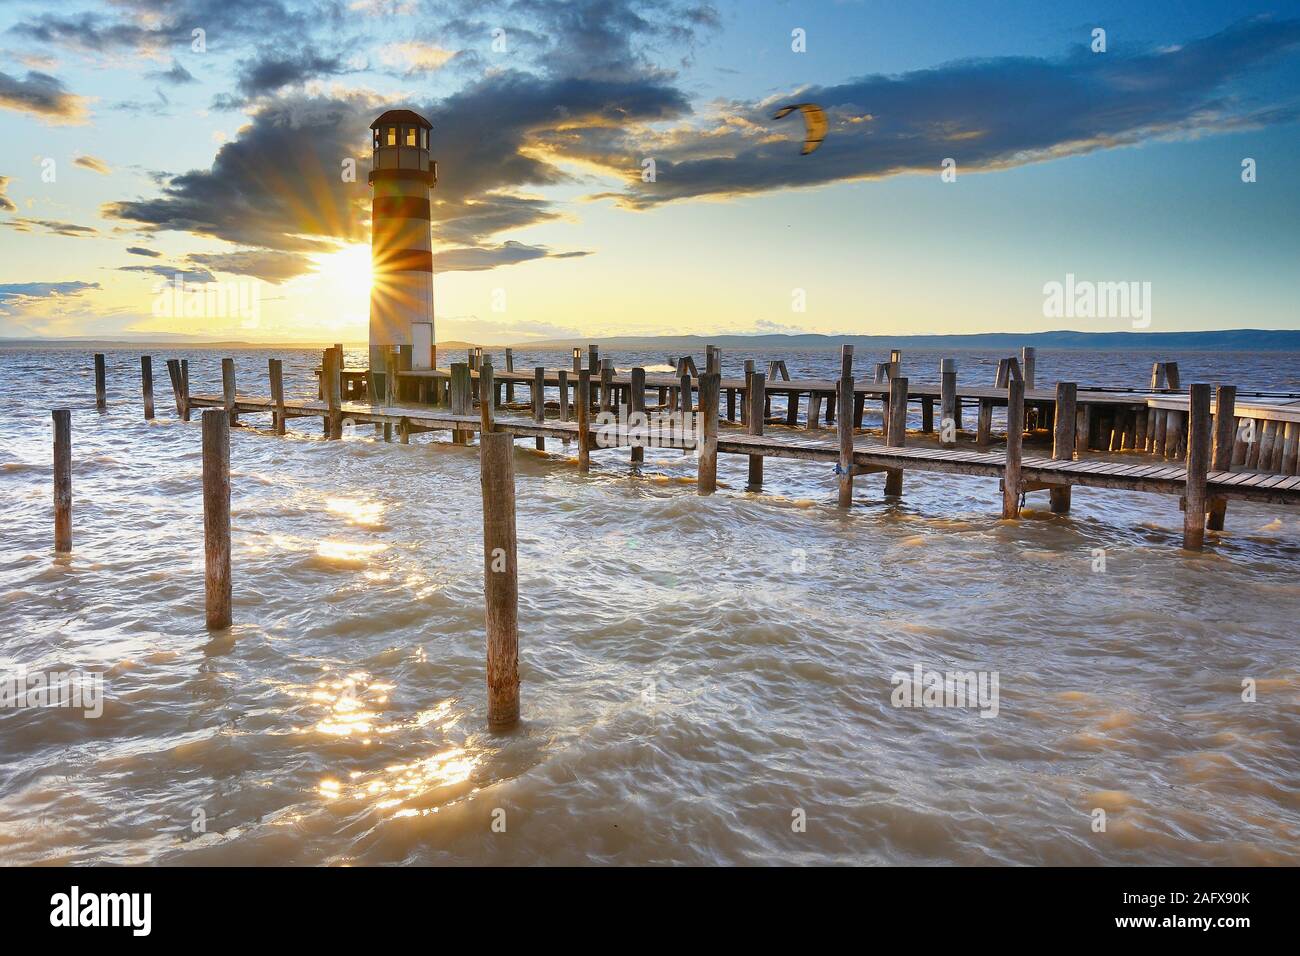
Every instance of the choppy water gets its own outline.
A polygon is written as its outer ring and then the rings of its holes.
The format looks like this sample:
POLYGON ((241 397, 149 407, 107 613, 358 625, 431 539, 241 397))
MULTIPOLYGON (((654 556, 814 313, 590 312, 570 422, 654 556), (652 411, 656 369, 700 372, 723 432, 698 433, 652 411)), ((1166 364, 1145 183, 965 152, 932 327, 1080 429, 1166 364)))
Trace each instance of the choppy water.
MULTIPOLYGON (((0 709, 0 861, 72 863, 1300 863, 1300 672, 1297 667, 1300 525, 1293 511, 1233 503, 1226 532, 1201 556, 1182 552, 1176 499, 1077 488, 1071 517, 1052 517, 1038 494, 1021 523, 1000 522, 996 481, 908 473, 902 500, 883 501, 880 475, 859 479, 852 513, 835 509, 835 475, 823 465, 769 460, 765 494, 744 493, 744 460, 723 456, 718 496, 696 497, 693 458, 652 450, 638 475, 622 451, 598 451, 584 479, 555 442, 544 456, 517 445, 523 727, 504 737, 486 732, 477 452, 418 435, 408 447, 362 439, 325 444, 317 420, 299 420, 284 440, 253 427, 232 432, 235 628, 214 641, 203 629, 199 424, 174 421, 162 354, 154 352, 159 419, 141 420, 137 351, 109 351, 110 410, 96 414, 86 352, 0 351, 0 668, 103 671, 109 700, 97 721, 65 709, 0 709), (998 672, 1000 710, 893 708, 892 673, 925 668, 998 672), (49 407, 73 407, 75 552, 66 560, 51 553, 49 407), (1243 678, 1256 681, 1257 702, 1241 701, 1243 678), (1093 832, 1093 810, 1107 812, 1106 832, 1093 832)), ((1300 355, 1177 354, 1184 382, 1216 377, 1243 386, 1300 386, 1300 355)), ((1153 355, 1040 353, 1038 382, 1141 384, 1153 355)), ((282 352, 290 393, 315 394, 308 371, 318 352, 282 352)), ((237 352, 241 391, 265 392, 265 351, 237 352)), ((217 389, 219 352, 187 354, 195 390, 217 389)), ((963 377, 990 381, 997 354, 959 353, 963 377)), ((832 370, 833 353, 785 355, 793 373, 832 370)), ((934 379, 939 356, 906 353, 905 370, 917 380, 934 379)), ((620 367, 665 357, 613 353, 620 367)))

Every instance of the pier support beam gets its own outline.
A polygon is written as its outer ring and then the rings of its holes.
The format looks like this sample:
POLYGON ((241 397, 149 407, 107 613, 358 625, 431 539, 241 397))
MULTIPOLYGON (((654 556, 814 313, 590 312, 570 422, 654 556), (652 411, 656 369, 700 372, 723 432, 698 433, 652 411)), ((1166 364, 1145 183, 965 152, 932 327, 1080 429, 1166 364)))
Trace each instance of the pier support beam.
MULTIPOLYGON (((545 422, 545 368, 540 366, 534 368, 534 378, 532 388, 532 410, 534 422, 540 424, 545 422)), ((545 436, 537 436, 535 445, 538 451, 545 451, 545 436)))
POLYGON ((230 627, 232 618, 230 490, 229 457, 229 418, 225 409, 206 409, 202 416, 202 475, 204 515, 205 581, 206 624, 211 631, 230 627))
MULTIPOLYGON (((1052 456, 1054 460, 1073 460, 1075 449, 1075 435, 1077 392, 1077 384, 1072 382, 1060 382, 1057 384, 1052 456)), ((1056 514, 1068 514, 1071 506, 1072 489, 1067 485, 1049 489, 1051 511, 1056 514)))
POLYGON ((842 348, 838 393, 839 410, 838 429, 839 459, 837 464, 838 484, 838 506, 847 509, 852 505, 853 485, 853 411, 854 391, 852 371, 853 345, 844 344, 842 348))
MULTIPOLYGON (((629 401, 630 412, 645 414, 645 368, 637 366, 633 368, 630 373, 631 381, 629 401)), ((644 462, 644 447, 639 445, 631 447, 630 454, 630 460, 634 463, 644 462)))
MULTIPOLYGON (((749 376, 746 403, 748 419, 748 434, 758 436, 763 435, 765 396, 765 375, 755 372, 749 376)), ((748 490, 755 491, 760 490, 763 482, 763 455, 748 455, 748 490)))
POLYGON ((1197 383, 1190 386, 1186 468, 1186 488, 1184 498, 1184 548, 1197 551, 1203 547, 1207 504, 1207 478, 1211 452, 1210 385, 1197 383))
POLYGON ((106 411, 106 381, 105 356, 101 353, 94 353, 94 369, 95 385, 96 407, 98 411, 102 412, 106 411))
POLYGON ((487 660, 486 668, 489 727, 494 730, 507 730, 518 722, 520 712, 518 662, 518 596, 515 497, 512 439, 508 433, 494 432, 480 435, 480 462, 483 511, 484 584, 487 660))
POLYGON ((273 358, 268 360, 268 373, 273 404, 272 418, 273 430, 276 435, 284 435, 286 430, 286 421, 283 379, 282 360, 273 358))
POLYGON ((1003 499, 1002 518, 1007 519, 1020 518, 1021 470, 1024 410, 1024 380, 1012 375, 1007 382, 1008 398, 1008 418, 1006 460, 1003 483, 1003 499))
POLYGON ((953 358, 941 359, 940 371, 941 381, 940 433, 942 448, 952 448, 956 446, 956 432, 960 425, 957 413, 957 380, 956 363, 953 358), (942 436, 946 433, 952 433, 953 441, 942 441, 942 436))
POLYGON ((53 426, 53 493, 54 515, 54 547, 56 552, 65 553, 72 551, 72 498, 70 428, 70 409, 56 409, 51 411, 53 426))
POLYGON ((716 371, 708 371, 699 378, 699 404, 698 415, 701 426, 695 431, 699 441, 697 489, 699 495, 711 495, 716 490, 717 472, 717 439, 721 375, 716 371))
POLYGON ((152 420, 155 416, 151 356, 141 355, 141 385, 145 420, 152 420))
POLYGON ((589 424, 591 405, 591 369, 581 369, 579 373, 577 393, 578 454, 579 471, 584 474, 589 472, 591 438, 589 432, 589 424))
MULTIPOLYGON (((1216 390, 1215 401, 1213 449, 1212 455, 1211 470, 1227 472, 1231 470, 1235 433, 1235 407, 1236 387, 1231 385, 1219 385, 1216 390)), ((1210 504, 1207 526, 1209 530, 1222 531, 1225 526, 1227 499, 1216 498, 1210 504)))
MULTIPOLYGON (((908 390, 909 382, 906 377, 896 376, 890 379, 889 400, 889 410, 886 434, 886 445, 890 447, 906 447, 906 420, 908 405, 908 390)), ((900 496, 903 490, 903 470, 899 468, 886 469, 885 496, 900 496)), ((891 369, 894 364, 891 360, 891 369)))
POLYGON ((235 409, 236 393, 236 385, 233 358, 222 358, 221 363, 224 409, 228 416, 229 425, 233 426, 237 424, 237 414, 235 409))

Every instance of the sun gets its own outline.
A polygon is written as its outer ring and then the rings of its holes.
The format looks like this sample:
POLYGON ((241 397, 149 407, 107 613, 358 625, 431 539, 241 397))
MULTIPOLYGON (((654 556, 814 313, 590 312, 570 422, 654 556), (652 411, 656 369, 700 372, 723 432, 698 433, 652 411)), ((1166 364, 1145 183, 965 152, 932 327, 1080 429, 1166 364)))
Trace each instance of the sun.
POLYGON ((372 281, 372 269, 371 250, 368 244, 348 245, 337 251, 316 256, 317 274, 324 285, 332 292, 336 292, 348 300, 360 298, 368 302, 372 281))

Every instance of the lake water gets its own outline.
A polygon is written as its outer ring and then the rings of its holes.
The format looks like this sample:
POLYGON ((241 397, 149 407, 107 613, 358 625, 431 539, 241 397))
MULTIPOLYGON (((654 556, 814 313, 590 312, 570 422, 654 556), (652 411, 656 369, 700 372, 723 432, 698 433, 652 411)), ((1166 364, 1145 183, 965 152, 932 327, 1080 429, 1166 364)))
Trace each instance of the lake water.
MULTIPOLYGON (((557 440, 542 454, 517 443, 522 726, 505 736, 486 731, 480 508, 477 451, 421 434, 408 446, 379 442, 365 426, 352 441, 323 443, 318 419, 293 420, 289 437, 276 439, 257 416, 232 433, 234 629, 213 639, 204 629, 199 424, 175 418, 163 359, 188 357, 193 391, 218 391, 220 351, 153 352, 158 419, 143 421, 137 350, 109 350, 109 411, 96 413, 88 352, 0 350, 0 415, 0 675, 51 670, 103 675, 106 701, 96 720, 73 708, 0 708, 0 862, 269 864, 1300 863, 1299 519, 1292 509, 1235 503, 1203 554, 1183 553, 1176 498, 1076 488, 1071 516, 1048 514, 1045 493, 1032 494, 1023 521, 1002 522, 996 480, 907 473, 901 499, 883 498, 883 475, 858 478, 851 512, 835 508, 836 477, 828 465, 769 460, 762 494, 744 492, 744 459, 722 456, 718 495, 697 497, 692 456, 653 449, 635 470, 624 450, 597 450, 587 478, 557 440), (916 669, 997 675, 998 708, 894 707, 895 675, 916 669), (73 409, 74 553, 52 554, 49 408, 73 409)), ((1144 385, 1153 359, 1179 361, 1183 380, 1300 390, 1300 354, 1039 352, 1037 383, 1144 385)), ((241 392, 267 394, 266 357, 283 357, 288 394, 314 397, 315 350, 233 353, 241 392)), ((991 382, 999 353, 957 352, 961 381, 991 382)), ((833 374, 834 352, 782 353, 794 375, 833 374)), ((906 352, 903 371, 914 381, 937 381, 939 354, 906 352)), ((518 352, 515 368, 568 363, 567 354, 518 352)), ((618 366, 663 364, 666 355, 611 352, 618 366)), ((776 356, 727 351, 726 372, 776 356)), ((859 370, 888 356, 858 355, 859 370)))

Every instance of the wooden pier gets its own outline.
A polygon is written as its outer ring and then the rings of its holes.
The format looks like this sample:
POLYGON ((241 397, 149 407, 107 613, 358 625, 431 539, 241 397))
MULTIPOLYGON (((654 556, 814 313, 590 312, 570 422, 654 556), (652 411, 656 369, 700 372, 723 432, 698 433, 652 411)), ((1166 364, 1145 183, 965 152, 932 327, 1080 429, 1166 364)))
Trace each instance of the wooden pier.
MULTIPOLYGON (((586 471, 592 450, 629 447, 635 462, 644 446, 699 451, 699 490, 705 495, 715 488, 717 455, 746 456, 751 490, 763 487, 766 458, 824 462, 838 474, 840 505, 851 505, 853 477, 884 472, 886 496, 901 494, 908 470, 998 479, 1004 517, 1017 517, 1025 494, 1049 491, 1052 511, 1068 514, 1073 486, 1173 495, 1193 511, 1184 540, 1188 547, 1200 547, 1198 512, 1208 514, 1210 530, 1220 530, 1228 501, 1300 506, 1297 441, 1300 436, 1300 396, 1262 394, 1252 400, 1234 399, 1221 416, 1213 399, 1204 413, 1190 400, 1199 390, 1178 391, 1177 366, 1158 362, 1149 389, 1088 387, 1066 382, 1031 388, 1017 357, 1000 362, 995 385, 960 384, 952 360, 943 361, 939 385, 913 384, 900 373, 901 354, 877 366, 872 381, 852 378, 852 350, 845 346, 840 380, 782 378, 784 363, 770 363, 770 376, 753 370, 743 378, 720 376, 720 352, 711 348, 702 374, 691 360, 681 360, 678 373, 650 374, 639 368, 618 372, 592 348, 585 367, 575 349, 573 369, 495 370, 479 349, 448 369, 408 370, 395 357, 386 371, 383 401, 344 401, 343 377, 351 371, 350 395, 367 389, 357 370, 343 370, 341 349, 326 350, 320 399, 285 401, 282 392, 269 397, 239 395, 229 386, 220 394, 177 395, 178 407, 219 407, 233 417, 266 413, 277 419, 319 417, 330 437, 338 437, 343 423, 376 425, 406 441, 417 432, 449 432, 459 444, 488 429, 535 441, 543 449, 548 438, 576 444, 580 469, 586 471), (1003 407, 1024 427, 1006 429, 1003 452, 993 452, 992 412, 1003 407), (1048 455, 1023 455, 1020 439, 1046 435, 1048 455), (864 428, 865 408, 879 401, 882 428, 864 428), (1136 460, 1104 461, 1088 458, 1091 451, 1132 453, 1136 460), (978 410, 974 436, 961 428, 962 406, 978 410), (964 443, 935 436, 935 403, 941 407, 940 428, 965 438, 964 443), (907 430, 909 405, 920 405, 920 431, 907 430), (633 425, 627 413, 649 409, 650 428, 633 425), (692 423, 663 430, 668 411, 692 423), (515 388, 528 393, 524 404, 506 401, 515 388), (1202 449, 1201 444, 1217 432, 1219 441, 1202 449), (1222 448, 1227 434, 1233 447, 1230 455, 1222 448), (786 403, 773 414, 772 397, 786 403)), ((1032 375, 1033 355, 1021 356, 1032 375)))

